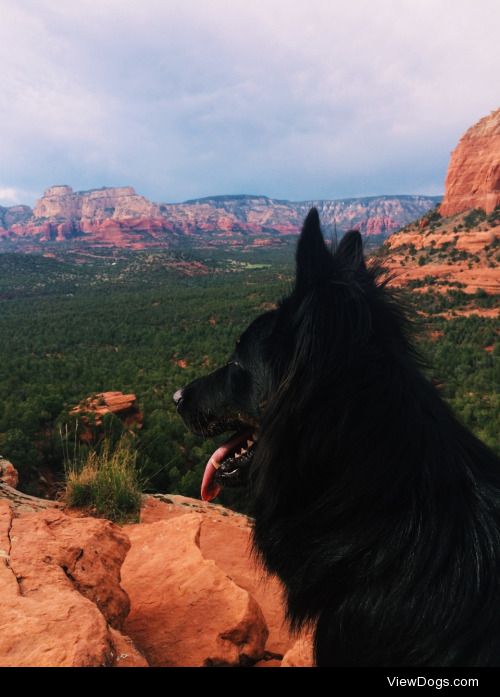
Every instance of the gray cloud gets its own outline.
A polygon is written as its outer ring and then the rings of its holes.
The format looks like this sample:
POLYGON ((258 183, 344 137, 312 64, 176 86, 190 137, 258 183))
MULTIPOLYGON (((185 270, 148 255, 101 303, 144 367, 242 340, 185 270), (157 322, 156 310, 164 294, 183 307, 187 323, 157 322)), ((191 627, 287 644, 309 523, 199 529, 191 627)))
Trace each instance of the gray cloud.
POLYGON ((450 152, 466 127, 498 106, 500 51, 498 39, 500 8, 496 0, 350 0, 297 0, 291 3, 280 0, 182 0, 74 0, 71 4, 53 0, 0 0, 0 57, 3 73, 0 113, 0 202, 29 201, 51 183, 68 183, 77 188, 128 183, 155 200, 174 200, 219 193, 261 193, 284 198, 311 198, 390 193, 440 193, 450 152))

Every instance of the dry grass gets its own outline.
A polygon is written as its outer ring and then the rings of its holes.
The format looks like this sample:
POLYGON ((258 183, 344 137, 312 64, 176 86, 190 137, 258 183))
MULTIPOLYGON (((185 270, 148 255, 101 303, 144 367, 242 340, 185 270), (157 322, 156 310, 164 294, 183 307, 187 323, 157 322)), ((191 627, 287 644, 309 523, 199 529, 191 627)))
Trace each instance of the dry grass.
POLYGON ((132 447, 128 438, 122 437, 113 449, 109 440, 105 440, 100 446, 99 450, 91 450, 82 462, 76 458, 66 461, 66 483, 65 498, 69 507, 89 507, 97 514, 117 522, 137 520, 141 504, 142 483, 136 466, 137 452, 132 447))

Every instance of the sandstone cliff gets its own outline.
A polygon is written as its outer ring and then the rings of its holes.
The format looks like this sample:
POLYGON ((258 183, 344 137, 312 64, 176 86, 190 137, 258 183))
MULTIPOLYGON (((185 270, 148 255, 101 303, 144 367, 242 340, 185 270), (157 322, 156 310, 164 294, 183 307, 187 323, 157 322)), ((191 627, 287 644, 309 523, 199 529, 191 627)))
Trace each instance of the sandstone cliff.
POLYGON ((21 205, 16 205, 18 206, 4 207, 0 206, 0 231, 4 230, 6 231, 11 229, 13 225, 26 223, 32 216, 32 211, 29 206, 21 205))
POLYGON ((30 216, 11 213, 13 209, 8 209, 11 223, 7 224, 7 214, 4 215, 6 232, 0 236, 14 241, 18 240, 31 241, 41 244, 48 242, 72 240, 89 241, 98 246, 140 248, 144 247, 144 241, 160 244, 165 242, 166 225, 157 205, 136 194, 132 187, 117 187, 75 192, 68 185, 59 185, 48 188, 42 197, 36 204, 30 216))
POLYGON ((451 216, 469 209, 480 208, 489 213, 493 211, 496 206, 500 205, 500 107, 469 128, 462 138, 452 154, 446 178, 445 195, 440 208, 441 215, 445 217, 451 216))
POLYGON ((260 196, 219 196, 210 198, 198 199, 181 204, 163 204, 160 209, 167 219, 179 230, 186 234, 192 234, 197 231, 213 232, 218 230, 221 235, 229 236, 233 233, 238 232, 250 235, 275 234, 297 234, 308 211, 313 206, 318 207, 323 227, 331 233, 335 225, 339 232, 355 227, 365 235, 388 235, 434 206, 437 200, 431 197, 417 196, 385 196, 336 200, 313 200, 298 202, 283 201, 260 196))
POLYGON ((43 196, 36 204, 33 210, 34 219, 44 218, 68 220, 73 219, 79 219, 83 224, 87 221, 100 222, 105 219, 122 219, 144 217, 155 217, 159 215, 159 208, 145 198, 136 194, 131 186, 107 188, 78 192, 74 192, 69 185, 52 186, 45 191, 43 196))
POLYGON ((49 187, 31 212, 28 207, 19 206, 0 210, 0 239, 29 246, 25 251, 34 251, 36 247, 47 243, 69 241, 73 244, 137 249, 154 246, 169 246, 173 242, 188 238, 194 239, 197 244, 248 245, 262 246, 277 241, 283 235, 297 234, 308 211, 312 205, 318 206, 326 233, 341 232, 356 226, 365 235, 380 235, 387 236, 434 206, 438 199, 421 196, 386 196, 328 201, 311 201, 295 202, 275 200, 262 196, 222 196, 194 200, 178 204, 155 204, 136 194, 133 187, 105 188, 75 193, 67 184, 49 187))
MULTIPOLYGON (((500 108, 470 128, 462 138, 452 154, 446 178, 446 190, 444 199, 439 207, 411 223, 389 238, 385 245, 385 263, 393 273, 395 283, 401 285, 411 284, 417 290, 426 290, 430 284, 437 290, 445 292, 454 287, 470 294, 482 291, 491 294, 500 293, 500 285, 498 245, 500 238, 500 108)), ((498 308, 490 308, 487 316, 498 316, 498 308)))

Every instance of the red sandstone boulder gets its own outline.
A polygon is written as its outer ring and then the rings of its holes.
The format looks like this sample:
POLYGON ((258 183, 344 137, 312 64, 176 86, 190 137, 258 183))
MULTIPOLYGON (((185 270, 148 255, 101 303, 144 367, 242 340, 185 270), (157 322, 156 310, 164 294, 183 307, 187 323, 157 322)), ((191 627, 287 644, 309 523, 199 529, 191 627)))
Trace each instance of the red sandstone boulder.
POLYGON ((31 513, 18 513, 7 499, 0 499, 0 585, 2 600, 0 607, 0 666, 79 666, 148 665, 130 640, 119 632, 129 608, 128 597, 120 586, 120 567, 129 547, 128 539, 118 527, 107 521, 88 518, 71 518, 60 511, 52 509, 31 513))
POLYGON ((268 632, 261 610, 251 595, 235 583, 212 561, 204 558, 199 546, 202 516, 196 512, 145 525, 141 524, 127 527, 132 546, 122 570, 122 583, 131 600, 131 611, 125 623, 126 630, 153 666, 186 666, 243 665, 254 662, 263 656, 268 632))
POLYGON ((269 636, 265 647, 267 653, 281 658, 294 643, 296 639, 290 635, 285 617, 282 587, 276 578, 268 575, 251 554, 251 536, 252 524, 251 519, 221 506, 178 495, 159 495, 145 497, 141 513, 141 524, 174 518, 195 512, 202 516, 199 540, 199 547, 204 558, 215 562, 217 566, 241 587, 250 593, 260 606, 269 631, 269 636))

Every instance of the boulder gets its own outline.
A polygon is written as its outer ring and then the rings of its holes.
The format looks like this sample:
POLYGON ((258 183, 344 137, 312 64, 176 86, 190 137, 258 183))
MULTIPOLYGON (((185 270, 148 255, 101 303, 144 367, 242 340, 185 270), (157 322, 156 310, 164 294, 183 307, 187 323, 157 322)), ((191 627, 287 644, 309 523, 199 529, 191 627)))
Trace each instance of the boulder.
POLYGON ((269 576, 253 555, 251 543, 252 522, 251 518, 218 505, 179 495, 163 495, 145 496, 141 513, 141 523, 145 523, 168 519, 194 512, 199 513, 202 517, 199 543, 201 552, 206 559, 213 560, 222 571, 253 596, 263 612, 269 632, 266 648, 267 652, 280 658, 293 644, 295 640, 290 634, 285 617, 283 593, 282 587, 276 577, 269 576))
POLYGON ((13 502, 0 497, 0 585, 2 596, 0 608, 0 667, 81 667, 148 664, 129 639, 119 632, 129 608, 128 597, 120 585, 120 567, 129 548, 128 538, 117 526, 107 521, 90 518, 72 518, 55 508, 28 513, 15 507, 13 502))
POLYGON ((264 617, 257 603, 250 593, 239 586, 213 561, 205 558, 200 548, 200 538, 203 516, 195 511, 166 520, 127 527, 132 546, 122 569, 122 583, 131 600, 131 611, 125 623, 125 630, 153 666, 234 666, 251 664, 263 657, 268 633, 264 617))

